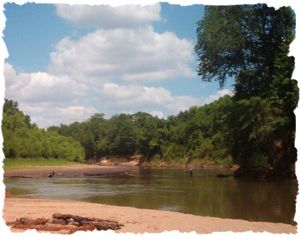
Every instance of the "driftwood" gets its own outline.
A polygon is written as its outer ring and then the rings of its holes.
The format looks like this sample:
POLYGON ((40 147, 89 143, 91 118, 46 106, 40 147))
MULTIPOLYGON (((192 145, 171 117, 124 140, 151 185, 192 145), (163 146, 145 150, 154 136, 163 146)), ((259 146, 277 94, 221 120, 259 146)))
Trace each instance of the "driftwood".
POLYGON ((24 217, 20 218, 13 222, 7 223, 14 229, 26 230, 29 229, 35 229, 39 231, 51 231, 70 234, 79 231, 105 230, 119 230, 123 225, 115 221, 107 220, 91 217, 84 217, 75 215, 67 214, 62 214, 56 213, 52 215, 52 219, 48 219, 42 218, 32 219, 24 217))

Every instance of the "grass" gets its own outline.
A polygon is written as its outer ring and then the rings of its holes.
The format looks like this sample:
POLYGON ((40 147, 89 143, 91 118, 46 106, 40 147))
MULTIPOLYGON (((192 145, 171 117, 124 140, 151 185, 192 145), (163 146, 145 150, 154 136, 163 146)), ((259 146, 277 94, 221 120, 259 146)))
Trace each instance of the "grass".
POLYGON ((40 158, 7 158, 3 160, 4 166, 4 170, 22 169, 27 168, 33 168, 47 166, 65 166, 78 165, 81 163, 66 160, 64 159, 58 159, 50 158, 52 159, 40 158))

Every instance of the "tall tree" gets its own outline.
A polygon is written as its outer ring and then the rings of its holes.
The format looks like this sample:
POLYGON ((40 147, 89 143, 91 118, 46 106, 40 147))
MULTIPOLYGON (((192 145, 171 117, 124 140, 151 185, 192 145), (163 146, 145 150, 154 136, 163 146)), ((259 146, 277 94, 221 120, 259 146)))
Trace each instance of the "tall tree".
POLYGON ((295 34, 295 17, 291 8, 287 7, 283 7, 277 10, 271 8, 264 4, 259 4, 255 5, 219 6, 215 7, 209 6, 205 8, 205 14, 204 19, 198 22, 197 35, 198 39, 195 50, 199 58, 198 70, 198 74, 205 81, 217 80, 222 87, 228 77, 235 77, 235 97, 241 99, 256 96, 265 96, 267 95, 275 73, 275 63, 279 55, 286 52, 285 46, 287 46, 293 41, 295 34))
POLYGON ((293 169, 296 158, 296 150, 294 146, 295 124, 295 117, 293 111, 298 103, 298 89, 296 81, 291 79, 294 66, 294 58, 289 56, 289 46, 295 36, 295 15, 291 8, 285 7, 276 10, 264 4, 212 7, 206 7, 204 19, 198 22, 197 35, 198 39, 195 50, 199 58, 198 73, 204 81, 210 81, 217 80, 222 87, 229 77, 234 78, 234 99, 228 119, 231 152, 236 162, 240 164, 242 170, 251 172, 255 168, 264 169, 269 168, 269 173, 286 177, 293 173, 293 169))

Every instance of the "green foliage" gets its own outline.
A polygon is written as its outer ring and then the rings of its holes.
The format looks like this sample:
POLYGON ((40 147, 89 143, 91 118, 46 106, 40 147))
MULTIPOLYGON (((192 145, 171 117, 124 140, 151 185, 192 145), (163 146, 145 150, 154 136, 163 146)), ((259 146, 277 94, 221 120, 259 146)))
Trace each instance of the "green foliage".
POLYGON ((266 165, 263 149, 264 146, 268 141, 274 129, 272 126, 271 121, 273 117, 270 107, 267 101, 262 99, 259 97, 254 97, 248 100, 241 100, 232 105, 231 113, 228 120, 231 136, 232 141, 230 143, 233 157, 236 163, 245 168, 258 167, 262 167, 266 165))
POLYGON ((215 7, 206 7, 204 18, 198 24, 197 35, 198 39, 195 50, 199 58, 198 73, 204 81, 217 80, 222 86, 228 77, 235 78, 233 103, 229 105, 228 112, 225 116, 228 128, 225 133, 228 148, 235 162, 239 164, 241 169, 246 171, 267 169, 271 174, 287 177, 294 173, 294 165, 297 155, 294 144, 295 126, 295 117, 293 112, 298 102, 298 89, 296 81, 291 79, 294 66, 294 58, 289 56, 289 45, 295 37, 295 15, 291 8, 283 7, 277 10, 268 7, 264 3, 254 5, 227 6, 215 7))
POLYGON ((51 126, 46 131, 42 130, 31 124, 26 122, 30 122, 30 118, 25 116, 22 112, 18 110, 16 103, 7 100, 4 109, 3 127, 4 137, 4 151, 7 158, 61 158, 72 161, 81 161, 85 158, 87 159, 105 156, 130 156, 136 154, 142 155, 142 160, 147 162, 152 161, 162 162, 164 161, 185 163, 192 160, 194 161, 201 160, 215 162, 219 164, 226 164, 230 163, 230 157, 229 150, 225 142, 227 133, 226 120, 227 108, 231 106, 232 101, 231 97, 225 96, 217 101, 202 107, 193 107, 186 111, 180 112, 178 116, 171 116, 167 119, 160 119, 147 113, 140 112, 133 114, 122 114, 113 116, 109 119, 105 119, 103 114, 96 114, 85 121, 81 122, 75 122, 69 125, 51 126), (11 120, 14 120, 16 127, 8 127, 13 124, 11 120))
POLYGON ((217 6, 206 6, 204 18, 198 24, 197 35, 198 39, 195 50, 199 58, 198 73, 205 81, 217 80, 222 86, 228 77, 235 77, 235 97, 239 99, 257 96, 266 96, 275 71, 274 66, 278 54, 281 54, 283 45, 288 47, 294 38, 295 32, 295 17, 291 8, 283 7, 277 10, 269 7, 265 4, 257 4, 255 5, 217 6))
POLYGON ((79 162, 84 160, 84 151, 80 144, 71 138, 60 135, 54 132, 48 132, 39 128, 30 122, 30 117, 26 115, 18 109, 18 104, 10 100, 6 100, 3 109, 3 114, 2 129, 4 140, 3 150, 6 158, 57 158, 55 159, 62 158, 71 161, 75 161, 79 162))
POLYGON ((5 171, 8 170, 20 169, 37 167, 44 166, 61 166, 72 165, 77 164, 73 161, 71 161, 61 158, 56 158, 58 159, 52 158, 41 158, 37 157, 39 158, 5 158, 4 161, 4 167, 5 171))
POLYGON ((198 22, 197 34, 198 40, 195 49, 196 53, 199 57, 198 74, 203 80, 208 81, 215 79, 219 81, 221 86, 224 84, 226 77, 236 75, 238 72, 238 66, 245 63, 243 60, 243 50, 246 44, 243 34, 237 20, 241 18, 243 14, 241 10, 242 6, 234 6, 230 8, 224 7, 205 7, 205 15, 204 19, 198 22))
POLYGON ((163 148, 164 155, 164 159, 168 161, 179 161, 179 160, 184 158, 185 152, 186 151, 184 147, 181 145, 176 144, 172 143, 170 144, 169 144, 163 148))
POLYGON ((159 119, 147 113, 139 112, 131 115, 127 114, 116 115, 108 119, 93 116, 89 119, 80 123, 76 122, 69 125, 62 125, 59 127, 49 127, 48 132, 53 131, 63 135, 71 137, 79 141, 84 148, 87 158, 107 156, 130 156, 136 154, 143 155, 142 160, 147 162, 152 161, 185 162, 191 160, 209 160, 214 162, 230 164, 230 157, 229 150, 226 144, 226 135, 227 133, 226 120, 227 109, 232 102, 231 97, 227 96, 211 104, 200 107, 193 107, 177 116, 171 116, 167 119, 159 119))

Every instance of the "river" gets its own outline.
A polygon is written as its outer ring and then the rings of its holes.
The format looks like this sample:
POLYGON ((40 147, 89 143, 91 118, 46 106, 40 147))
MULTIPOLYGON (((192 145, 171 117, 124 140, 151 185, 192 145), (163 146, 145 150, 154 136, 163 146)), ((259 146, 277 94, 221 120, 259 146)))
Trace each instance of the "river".
POLYGON ((215 170, 207 170, 201 169, 193 170, 193 175, 187 174, 181 169, 141 169, 135 174, 113 174, 109 176, 101 175, 83 175, 79 177, 29 178, 8 178, 4 180, 5 186, 9 189, 13 196, 24 197, 79 200, 89 202, 125 206, 130 206, 140 208, 156 209, 180 212, 204 216, 211 216, 223 218, 242 219, 253 221, 282 222, 283 223, 294 224, 295 204, 297 192, 297 182, 289 180, 279 181, 268 181, 244 179, 235 179, 232 177, 215 177, 221 171, 215 170))

